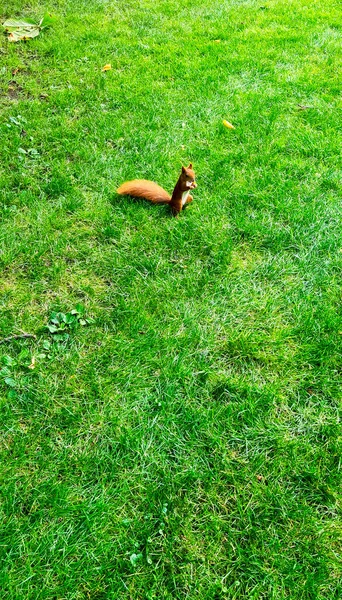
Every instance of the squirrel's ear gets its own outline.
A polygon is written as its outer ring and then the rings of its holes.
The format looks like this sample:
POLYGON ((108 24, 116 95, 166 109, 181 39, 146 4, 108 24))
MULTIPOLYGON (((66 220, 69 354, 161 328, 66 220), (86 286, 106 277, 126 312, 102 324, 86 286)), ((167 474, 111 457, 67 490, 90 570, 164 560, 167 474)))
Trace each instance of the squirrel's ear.
POLYGON ((190 169, 192 169, 192 163, 190 163, 188 167, 190 169))
POLYGON ((182 168, 182 173, 186 173, 186 169, 183 165, 182 168))

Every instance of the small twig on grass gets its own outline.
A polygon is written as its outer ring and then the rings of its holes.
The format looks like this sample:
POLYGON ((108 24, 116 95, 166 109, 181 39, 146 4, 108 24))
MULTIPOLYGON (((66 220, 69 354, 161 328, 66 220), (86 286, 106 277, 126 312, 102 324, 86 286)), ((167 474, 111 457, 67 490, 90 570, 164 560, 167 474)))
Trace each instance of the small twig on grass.
POLYGON ((1 340, 0 339, 0 344, 5 343, 12 340, 13 339, 27 338, 31 338, 36 339, 36 335, 28 333, 23 332, 20 334, 15 334, 1 340))

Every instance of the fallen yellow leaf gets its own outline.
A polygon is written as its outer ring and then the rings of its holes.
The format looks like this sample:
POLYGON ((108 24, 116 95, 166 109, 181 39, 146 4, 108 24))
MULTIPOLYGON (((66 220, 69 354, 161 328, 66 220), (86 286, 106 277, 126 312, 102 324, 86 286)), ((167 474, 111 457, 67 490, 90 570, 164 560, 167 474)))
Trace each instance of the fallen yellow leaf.
POLYGON ((36 357, 32 356, 31 363, 28 367, 29 369, 33 370, 35 367, 35 358, 36 357))
POLYGON ((112 66, 111 68, 111 64, 106 64, 102 69, 102 71, 106 71, 111 70, 112 66))
POLYGON ((235 129, 235 128, 231 123, 226 120, 223 120, 223 125, 228 128, 231 129, 235 129))

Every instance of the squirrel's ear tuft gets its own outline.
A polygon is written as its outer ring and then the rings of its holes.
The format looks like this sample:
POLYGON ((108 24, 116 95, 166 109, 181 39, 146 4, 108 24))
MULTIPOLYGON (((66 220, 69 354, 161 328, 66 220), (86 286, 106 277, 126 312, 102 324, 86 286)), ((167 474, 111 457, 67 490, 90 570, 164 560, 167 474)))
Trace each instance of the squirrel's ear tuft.
POLYGON ((192 169, 192 163, 190 163, 188 167, 190 169, 192 169))
POLYGON ((186 169, 183 165, 182 168, 182 173, 186 173, 186 169))

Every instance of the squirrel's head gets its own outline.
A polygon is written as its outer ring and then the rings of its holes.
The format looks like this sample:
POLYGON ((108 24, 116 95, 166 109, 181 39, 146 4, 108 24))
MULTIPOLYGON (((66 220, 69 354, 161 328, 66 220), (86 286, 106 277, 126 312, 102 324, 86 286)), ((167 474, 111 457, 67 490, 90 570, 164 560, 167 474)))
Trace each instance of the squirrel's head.
POLYGON ((194 189, 198 186, 197 185, 195 181, 195 175, 191 162, 188 167, 186 167, 182 166, 182 182, 184 183, 185 187, 186 188, 190 189, 194 189))

